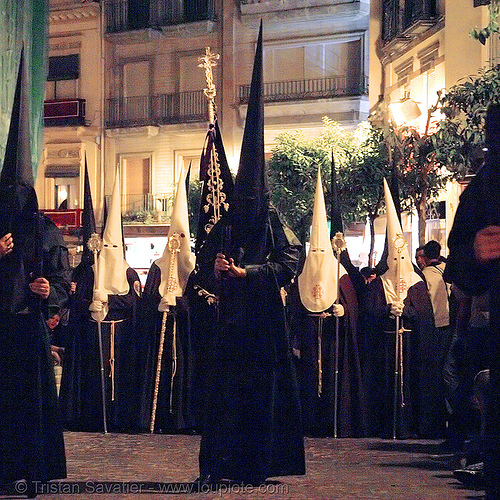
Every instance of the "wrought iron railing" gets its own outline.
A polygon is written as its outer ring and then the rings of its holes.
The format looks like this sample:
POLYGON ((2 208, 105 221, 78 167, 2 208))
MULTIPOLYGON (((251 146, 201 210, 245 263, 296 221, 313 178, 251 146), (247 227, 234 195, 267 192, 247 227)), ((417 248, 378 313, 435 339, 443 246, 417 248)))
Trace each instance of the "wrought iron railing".
POLYGON ((178 123, 199 122, 207 120, 207 109, 206 98, 202 90, 198 91, 182 92, 172 94, 166 94, 121 98, 107 99, 105 123, 107 128, 119 127, 153 125, 172 124, 178 123))
POLYGON ((215 0, 191 0, 187 2, 180 0, 104 0, 106 33, 115 33, 148 28, 156 28, 162 26, 174 25, 215 19, 215 0))
MULTIPOLYGON (((244 5, 255 4, 265 3, 269 3, 269 0, 240 0, 240 4, 244 5)), ((337 0, 332 2, 336 4, 355 3, 359 3, 360 0, 337 0)), ((275 0, 274 4, 275 3, 285 7, 286 3, 281 0, 275 0)), ((309 7, 314 6, 314 2, 309 1, 307 6, 309 7)), ((289 8, 297 8, 295 4, 291 2, 289 8)))
MULTIPOLYGON (((173 193, 148 193, 146 194, 122 194, 121 201, 121 208, 123 221, 131 223, 137 222, 140 223, 144 222, 163 221, 170 216, 174 200, 173 193)), ((110 195, 106 195, 106 201, 109 207, 110 199, 110 195)))
POLYGON ((400 36, 418 22, 425 21, 435 21, 438 16, 437 0, 417 0, 403 4, 401 1, 385 2, 383 8, 383 23, 382 34, 384 41, 389 41, 400 36))
MULTIPOLYGON (((350 96, 366 95, 368 91, 368 81, 366 77, 356 78, 344 76, 335 76, 326 78, 273 82, 264 83, 264 102, 278 102, 308 100, 337 97, 350 96)), ((250 87, 249 85, 241 85, 239 88, 239 100, 240 104, 244 104, 248 102, 250 87)))

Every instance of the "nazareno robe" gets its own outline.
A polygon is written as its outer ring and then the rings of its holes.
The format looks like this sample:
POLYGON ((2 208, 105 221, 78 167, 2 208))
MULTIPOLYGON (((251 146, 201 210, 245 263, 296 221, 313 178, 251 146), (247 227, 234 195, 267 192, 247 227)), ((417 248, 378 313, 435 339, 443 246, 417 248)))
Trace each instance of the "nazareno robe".
MULTIPOLYGON (((174 433, 194 427, 191 412, 191 392, 192 352, 185 299, 177 298, 177 305, 172 307, 167 316, 162 355, 155 420, 155 431, 165 433, 174 433), (174 343, 174 316, 175 318, 175 346, 174 343)), ((158 362, 159 348, 163 314, 157 310, 161 299, 158 289, 161 281, 161 270, 154 262, 149 271, 142 297, 139 316, 138 333, 140 340, 139 386, 140 390, 140 413, 139 422, 141 430, 149 431, 150 427, 158 362)))
MULTIPOLYGON (((436 350, 439 343, 439 335, 435 328, 431 302, 424 282, 421 281, 409 288, 401 318, 403 330, 403 366, 397 368, 403 377, 403 390, 401 396, 401 384, 398 382, 398 389, 396 437, 401 439, 414 437, 429 438, 442 437, 444 421, 444 394, 441 383, 442 375, 436 350)), ((386 303, 382 282, 379 277, 368 284, 363 295, 360 325, 363 347, 362 361, 367 399, 369 407, 369 436, 392 437, 393 421, 395 358, 395 320, 390 314, 390 305, 386 303)))
MULTIPOLYGON (((100 359, 97 323, 92 320, 89 306, 92 301, 94 282, 93 270, 88 263, 83 262, 74 270, 73 279, 76 283, 76 291, 71 301, 70 315, 60 392, 60 400, 64 423, 67 429, 80 431, 95 432, 103 430, 103 420, 100 359)), ((130 291, 125 295, 109 295, 109 312, 101 324, 104 365, 107 420, 108 430, 119 431, 137 431, 138 408, 137 397, 138 390, 137 367, 137 339, 135 334, 137 306, 140 294, 140 282, 136 271, 129 267, 126 272, 130 291), (111 334, 114 329, 114 349, 112 349, 111 334), (114 375, 112 378, 112 358, 114 358, 114 375)))
MULTIPOLYGON (((336 318, 332 315, 323 319, 321 344, 322 390, 318 395, 319 370, 318 334, 319 318, 311 315, 302 304, 296 287, 292 287, 290 294, 290 319, 294 346, 300 353, 300 357, 297 361, 304 427, 305 431, 313 435, 326 436, 334 436, 335 391, 336 318)), ((358 310, 358 303, 356 294, 349 276, 345 275, 339 279, 340 302, 344 306, 345 315, 339 319, 339 333, 337 407, 337 437, 360 437, 366 435, 366 405, 362 380, 357 334, 358 310)))
POLYGON ((48 218, 44 217, 33 225, 26 220, 13 227, 14 251, 0 259, 0 277, 4 290, 0 296, 0 432, 0 483, 24 479, 35 481, 44 481, 66 477, 66 465, 62 429, 57 401, 53 364, 49 348, 49 339, 43 313, 53 314, 66 304, 69 288, 69 270, 68 253, 58 229, 48 218), (50 282, 50 296, 45 300, 29 291, 28 282, 41 275, 50 282), (38 249, 36 224, 41 224, 42 250, 38 249), (44 263, 39 265, 40 255, 44 263), (24 272, 18 273, 21 268, 24 272))
MULTIPOLYGON (((296 271, 300 246, 295 237, 284 229, 275 211, 271 211, 262 226, 264 233, 252 235, 261 241, 262 245, 253 245, 251 252, 239 247, 233 255, 238 255, 237 264, 246 268, 247 276, 243 278, 222 280, 220 284, 219 317, 214 349, 210 354, 211 367, 209 384, 208 406, 204 421, 200 451, 200 474, 210 474, 213 479, 225 479, 245 481, 260 481, 272 476, 305 474, 304 451, 299 396, 280 288, 289 284, 296 271)), ((223 227, 216 224, 206 245, 212 245, 214 257, 221 248, 223 227)))

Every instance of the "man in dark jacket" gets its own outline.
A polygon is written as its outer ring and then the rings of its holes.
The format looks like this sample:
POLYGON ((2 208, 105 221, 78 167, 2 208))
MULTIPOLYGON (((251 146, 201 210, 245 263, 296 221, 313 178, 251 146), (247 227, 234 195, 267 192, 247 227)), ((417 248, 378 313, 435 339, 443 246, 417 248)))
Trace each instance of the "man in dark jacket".
POLYGON ((500 272, 499 268, 500 248, 500 177, 500 105, 491 105, 487 112, 485 126, 486 135, 485 140, 487 149, 484 164, 461 196, 453 226, 448 239, 449 254, 444 276, 466 292, 477 295, 490 291, 490 324, 487 343, 488 360, 490 372, 489 385, 486 402, 486 419, 484 461, 484 472, 489 499, 500 499, 500 272))

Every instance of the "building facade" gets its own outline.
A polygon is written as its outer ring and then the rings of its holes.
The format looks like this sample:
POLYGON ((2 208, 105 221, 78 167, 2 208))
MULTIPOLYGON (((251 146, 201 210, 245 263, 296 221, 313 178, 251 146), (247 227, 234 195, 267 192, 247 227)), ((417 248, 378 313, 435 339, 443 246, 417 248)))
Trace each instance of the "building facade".
MULTIPOLYGON (((368 40, 369 0, 116 0, 90 1, 50 0, 50 71, 47 92, 45 146, 37 187, 42 192, 46 209, 57 209, 68 195, 68 206, 81 207, 83 157, 86 153, 96 209, 102 206, 104 197, 110 193, 117 167, 122 178, 123 210, 127 220, 143 219, 146 212, 160 225, 167 219, 181 166, 192 164, 192 177, 195 177, 208 125, 208 102, 203 90, 207 86, 204 68, 198 67, 207 47, 219 56, 213 69, 217 114, 230 167, 237 170, 256 40, 261 19, 263 23, 265 99, 265 149, 270 152, 277 133, 300 129, 313 136, 321 131, 323 115, 352 128, 368 116, 368 40), (66 100, 73 101, 61 119, 59 102, 66 100)), ((135 233, 147 231, 136 227, 135 233)))
MULTIPOLYGON (((490 37, 484 45, 470 36, 469 32, 474 28, 482 28, 489 23, 489 11, 484 0, 372 0, 370 19, 370 111, 382 103, 387 106, 398 124, 415 126, 421 133, 425 131, 429 110, 437 104, 438 92, 444 91, 469 76, 477 75, 479 70, 498 62, 498 37, 490 37)), ((452 224, 462 186, 451 182, 439 198, 430 202, 427 217, 427 239, 438 239, 445 250, 447 237, 452 224)), ((440 113, 435 111, 430 122, 431 126, 440 118, 440 113)))

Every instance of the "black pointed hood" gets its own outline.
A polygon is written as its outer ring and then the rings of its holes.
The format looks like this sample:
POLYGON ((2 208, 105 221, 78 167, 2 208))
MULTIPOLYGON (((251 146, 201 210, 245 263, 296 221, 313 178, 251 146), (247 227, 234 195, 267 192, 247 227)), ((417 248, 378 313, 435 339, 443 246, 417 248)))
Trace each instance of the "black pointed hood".
POLYGON ((29 121, 29 102, 27 94, 27 80, 23 49, 21 53, 12 110, 8 136, 6 145, 6 149, 0 176, 0 184, 5 185, 13 185, 16 181, 31 185, 34 184, 31 156, 29 121))
POLYGON ((191 172, 192 162, 190 162, 187 173, 186 174, 185 183, 185 187, 187 199, 188 204, 189 202, 189 196, 190 178, 191 172))
POLYGON ((83 246, 82 261, 86 261, 90 265, 94 265, 94 255, 89 249, 87 244, 92 234, 97 232, 90 185, 88 171, 87 158, 85 157, 84 188, 84 199, 82 217, 82 226, 83 246))
POLYGON ((336 171, 334 157, 332 152, 331 165, 331 189, 330 212, 330 239, 334 239, 333 238, 337 232, 344 233, 343 224, 338 197, 338 191, 336 179, 336 171))
POLYGON ((108 216, 108 205, 107 198, 108 197, 104 196, 103 201, 102 217, 101 232, 101 238, 103 236, 108 216))
MULTIPOLYGON (((334 157, 332 152, 331 165, 331 189, 330 212, 330 240, 333 240, 337 232, 344 233, 344 230, 341 212, 338 194, 338 190, 336 178, 336 171, 334 157)), ((359 274, 359 273, 352 263, 347 248, 339 255, 339 260, 346 270, 351 278, 353 280, 353 274, 359 274)), ((359 279, 359 277, 355 275, 354 279, 359 279)))
POLYGON ((38 213, 38 204, 36 194, 33 187, 33 175, 31 157, 29 126, 29 111, 26 93, 27 84, 25 72, 24 53, 24 48, 21 53, 11 116, 5 154, 0 175, 0 235, 14 231, 20 235, 29 229, 18 225, 17 219, 29 218, 28 214, 38 213))
POLYGON ((240 247, 244 246, 249 237, 263 229, 269 206, 269 189, 267 184, 264 148, 264 114, 263 91, 263 59, 262 36, 262 24, 261 22, 257 43, 245 126, 242 143, 239 167, 234 186, 234 200, 230 210, 232 214, 233 236, 240 247))

